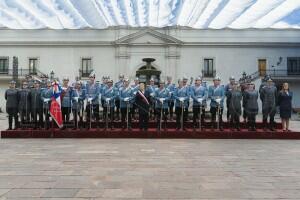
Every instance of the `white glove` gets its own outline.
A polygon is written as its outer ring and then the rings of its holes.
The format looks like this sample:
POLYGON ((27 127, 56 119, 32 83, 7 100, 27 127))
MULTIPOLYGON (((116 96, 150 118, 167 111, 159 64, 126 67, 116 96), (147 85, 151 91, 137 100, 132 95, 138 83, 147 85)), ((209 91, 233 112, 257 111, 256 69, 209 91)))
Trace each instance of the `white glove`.
POLYGON ((197 99, 198 103, 201 103, 202 105, 203 98, 199 98, 197 99))
POLYGON ((45 99, 44 100, 45 103, 50 101, 50 98, 47 98, 45 99))
POLYGON ((184 101, 184 97, 180 97, 179 100, 179 101, 183 102, 184 101))
POLYGON ((132 94, 136 95, 138 93, 136 91, 132 94))
POLYGON ((74 97, 74 99, 77 103, 79 99, 79 97, 74 97))
POLYGON ((160 98, 159 100, 162 104, 165 100, 165 98, 160 98))
POLYGON ((221 98, 216 98, 216 101, 219 105, 221 102, 221 98))
POLYGON ((153 97, 154 97, 154 93, 150 93, 150 96, 153 97))
POLYGON ((106 98, 106 102, 109 102, 111 99, 110 98, 106 98))
POLYGON ((127 97, 123 99, 125 100, 123 101, 128 102, 129 101, 129 97, 127 97))
POLYGON ((92 102, 92 98, 88 98, 88 102, 92 102))

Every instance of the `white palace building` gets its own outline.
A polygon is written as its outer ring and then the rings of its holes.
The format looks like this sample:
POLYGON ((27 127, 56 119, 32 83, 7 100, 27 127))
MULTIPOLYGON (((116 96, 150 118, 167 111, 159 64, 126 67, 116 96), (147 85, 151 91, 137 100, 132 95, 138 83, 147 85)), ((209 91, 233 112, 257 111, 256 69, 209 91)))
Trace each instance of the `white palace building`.
POLYGON ((172 76, 174 82, 183 76, 192 77, 201 76, 210 84, 214 75, 222 78, 222 84, 226 84, 230 75, 239 80, 244 72, 251 77, 258 88, 264 74, 270 74, 277 85, 286 82, 290 83, 290 89, 294 92, 293 107, 300 108, 300 0, 294 0, 238 0, 167 0, 163 1, 125 0, 120 1, 84 0, 0 0, 0 74, 1 94, 0 108, 5 108, 4 92, 13 76, 13 57, 18 57, 18 78, 22 79, 25 75, 30 74, 37 76, 44 74, 61 78, 67 75, 71 81, 78 77, 84 80, 93 69, 96 73, 96 79, 101 80, 102 76, 107 75, 116 80, 120 73, 133 79, 137 75, 143 77, 141 73, 146 64, 142 58, 155 58, 151 64, 151 69, 157 78, 164 79, 168 76, 172 76))

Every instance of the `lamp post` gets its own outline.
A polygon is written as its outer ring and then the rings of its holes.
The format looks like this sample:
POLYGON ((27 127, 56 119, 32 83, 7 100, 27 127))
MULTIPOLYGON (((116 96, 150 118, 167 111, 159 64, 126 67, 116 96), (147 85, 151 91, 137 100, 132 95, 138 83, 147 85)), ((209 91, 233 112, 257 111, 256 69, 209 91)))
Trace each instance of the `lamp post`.
POLYGON ((53 80, 54 78, 54 73, 53 69, 50 73, 50 79, 53 80))

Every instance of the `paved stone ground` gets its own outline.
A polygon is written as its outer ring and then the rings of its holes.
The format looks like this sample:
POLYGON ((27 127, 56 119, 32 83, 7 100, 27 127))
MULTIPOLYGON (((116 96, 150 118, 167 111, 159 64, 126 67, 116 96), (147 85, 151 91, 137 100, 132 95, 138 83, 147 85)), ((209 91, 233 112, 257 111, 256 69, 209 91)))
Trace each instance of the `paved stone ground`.
MULTIPOLYGON (((239 199, 300 199, 300 141, 294 140, 214 140, 150 139, 1 139, 0 144, 0 200, 33 200, 37 199, 50 200, 73 200, 148 199, 228 199, 232 200, 239 199)), ((1 129, 5 128, 6 121, 2 114, 0 122, 1 129)), ((293 128, 300 129, 299 122, 293 121, 293 128)))

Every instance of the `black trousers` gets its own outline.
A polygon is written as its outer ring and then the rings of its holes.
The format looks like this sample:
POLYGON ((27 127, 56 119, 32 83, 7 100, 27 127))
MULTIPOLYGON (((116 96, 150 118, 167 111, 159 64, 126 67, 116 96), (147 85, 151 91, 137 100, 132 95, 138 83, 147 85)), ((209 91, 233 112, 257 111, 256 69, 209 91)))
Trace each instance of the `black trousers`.
POLYGON ((135 103, 133 103, 131 110, 131 114, 133 119, 135 119, 136 116, 135 116, 137 112, 137 107, 135 103))
POLYGON ((232 113, 230 114, 231 118, 230 120, 231 124, 232 129, 233 127, 236 128, 240 128, 240 115, 239 114, 235 112, 236 113, 232 113))
POLYGON ((276 112, 276 108, 275 108, 271 106, 269 107, 263 107, 262 111, 263 113, 263 122, 264 126, 267 126, 268 116, 269 118, 270 127, 271 126, 275 125, 274 124, 274 119, 276 112))
MULTIPOLYGON (((127 126, 127 120, 125 123, 125 119, 127 118, 127 108, 121 108, 121 120, 122 128, 126 128, 127 126)), ((132 109, 128 108, 128 119, 127 119, 128 121, 128 128, 131 128, 131 120, 132 122, 131 115, 131 110, 132 109)))
POLYGON ((91 116, 93 120, 94 118, 98 123, 99 119, 99 104, 87 104, 86 108, 87 118, 87 122, 89 123, 91 119, 90 118, 91 116), (92 113, 89 112, 93 111, 92 112, 92 113))
POLYGON ((198 106, 193 106, 193 123, 195 128, 197 126, 200 115, 200 109, 201 109, 201 125, 204 126, 205 112, 205 107, 203 106, 201 106, 201 108, 200 107, 200 105, 196 105, 198 106))
POLYGON ((170 118, 173 118, 174 106, 174 101, 170 101, 168 104, 169 108, 170 118))
POLYGON ((181 118, 183 114, 183 129, 184 127, 185 129, 186 124, 185 122, 187 121, 188 113, 188 109, 187 107, 183 108, 183 113, 182 112, 182 107, 175 107, 176 119, 176 127, 177 129, 181 128, 181 118))
POLYGON ((109 120, 107 121, 108 127, 106 128, 113 128, 114 118, 114 107, 103 107, 103 117, 105 124, 105 129, 106 127, 106 120, 109 120), (108 115, 108 119, 107 117, 108 115))
POLYGON ((50 104, 47 109, 47 107, 45 107, 44 106, 43 111, 45 118, 45 122, 44 127, 45 129, 49 129, 50 127, 50 120, 49 122, 50 114, 50 104))
POLYGON ((27 109, 20 109, 20 120, 21 124, 23 124, 27 122, 30 122, 30 114, 31 110, 29 109, 25 110, 27 109))
POLYGON ((116 112, 116 117, 119 121, 120 117, 120 100, 118 99, 115 100, 116 112))
POLYGON ((76 128, 80 127, 78 128, 83 128, 84 123, 83 122, 83 118, 82 114, 84 113, 80 113, 77 109, 72 109, 72 111, 74 119, 74 128, 78 129, 76 128), (78 119, 79 117, 79 121, 78 123, 78 119))
POLYGON ((249 128, 255 128, 256 122, 256 114, 247 114, 248 116, 248 124, 249 128))
POLYGON ((145 112, 145 109, 144 111, 141 107, 139 110, 138 108, 139 116, 139 128, 142 130, 146 130, 146 131, 148 130, 149 116, 149 112, 145 112))
POLYGON ((167 117, 169 113, 168 112, 168 108, 156 108, 156 113, 157 121, 156 119, 157 123, 157 128, 162 128, 163 127, 166 128, 167 126, 167 117), (160 127, 161 119, 165 122, 162 123, 162 127, 161 127, 160 127), (162 117, 161 115, 162 113, 162 117))
MULTIPOLYGON (((212 126, 215 127, 216 127, 216 117, 218 108, 216 107, 211 107, 210 110, 211 114, 211 118, 212 126)), ((219 125, 221 129, 222 128, 223 122, 222 116, 223 112, 223 108, 220 108, 218 117, 219 121, 219 125)))
POLYGON ((8 114, 8 117, 9 129, 12 129, 12 124, 14 119, 15 127, 16 128, 20 127, 19 126, 18 121, 18 109, 16 108, 7 108, 6 110, 8 114))
POLYGON ((62 108, 62 113, 63 121, 64 123, 69 122, 71 110, 71 107, 62 107, 61 110, 62 108))
POLYGON ((35 128, 42 127, 43 127, 43 112, 42 108, 33 108, 31 112, 32 117, 34 124, 35 128))

